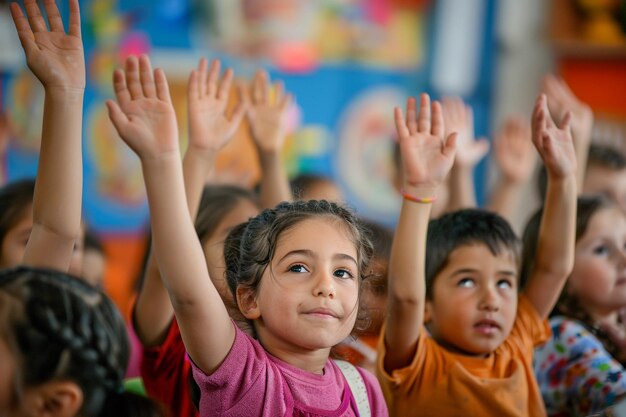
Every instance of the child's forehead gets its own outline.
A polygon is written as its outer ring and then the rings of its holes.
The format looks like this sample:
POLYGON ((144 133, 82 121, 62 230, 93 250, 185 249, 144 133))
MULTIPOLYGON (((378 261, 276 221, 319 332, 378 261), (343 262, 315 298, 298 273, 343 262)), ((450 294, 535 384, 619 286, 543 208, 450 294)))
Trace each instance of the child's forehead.
POLYGON ((446 263, 449 268, 458 269, 471 265, 484 265, 492 263, 497 263, 503 266, 511 266, 509 267, 517 272, 518 266, 518 253, 512 248, 508 247, 502 243, 492 249, 487 244, 480 242, 472 242, 470 243, 462 244, 454 248, 448 255, 446 263))

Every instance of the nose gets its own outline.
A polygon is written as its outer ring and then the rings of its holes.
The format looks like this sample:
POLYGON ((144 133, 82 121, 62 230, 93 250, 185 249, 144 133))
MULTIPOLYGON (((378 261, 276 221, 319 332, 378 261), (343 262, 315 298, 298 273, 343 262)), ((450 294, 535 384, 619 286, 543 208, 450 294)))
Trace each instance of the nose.
POLYGON ((499 310, 500 304, 500 298, 498 295, 496 288, 488 287, 483 290, 480 297, 479 309, 484 311, 495 312, 499 310))
POLYGON ((335 296, 335 281, 332 275, 325 272, 322 272, 316 275, 315 284, 313 290, 313 295, 316 296, 331 297, 331 298, 335 296))

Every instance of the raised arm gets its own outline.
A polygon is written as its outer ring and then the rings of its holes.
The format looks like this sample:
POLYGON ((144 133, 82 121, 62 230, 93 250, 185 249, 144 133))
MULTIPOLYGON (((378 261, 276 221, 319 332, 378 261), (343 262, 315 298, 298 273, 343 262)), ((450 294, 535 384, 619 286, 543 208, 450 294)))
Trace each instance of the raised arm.
POLYGON ((544 79, 542 85, 542 92, 546 94, 550 111, 554 120, 560 120, 568 110, 572 113, 571 130, 576 153, 577 167, 577 182, 578 192, 581 193, 585 174, 590 143, 591 143, 594 117, 592 109, 585 103, 579 100, 573 93, 563 79, 552 75, 547 75, 544 79))
POLYGON ((488 206, 493 211, 504 217, 511 222, 522 194, 524 185, 528 182, 536 164, 537 155, 532 146, 530 124, 520 116, 511 116, 506 119, 502 127, 495 137, 494 150, 494 155, 500 174, 492 192, 488 206))
POLYGON ((534 266, 529 278, 525 293, 542 318, 546 318, 554 306, 565 283, 572 270, 574 261, 576 216, 576 175, 577 161, 570 130, 572 114, 567 111, 560 126, 556 125, 549 114, 546 95, 541 94, 538 98, 532 115, 532 140, 547 170, 548 178, 546 197, 540 227, 534 266))
POLYGON ((450 175, 449 183, 450 187, 450 198, 447 210, 452 211, 464 208, 477 207, 474 177, 474 170, 476 166, 489 150, 489 141, 483 138, 476 140, 474 131, 473 114, 471 107, 467 105, 458 97, 445 98, 442 102, 446 131, 446 136, 453 132, 458 133, 456 157, 450 175))
POLYGON ((292 100, 292 96, 286 93, 282 82, 276 82, 272 88, 267 73, 260 69, 254 76, 251 86, 244 86, 240 88, 241 99, 247 106, 247 116, 252 137, 258 152, 262 172, 260 192, 260 202, 263 208, 273 207, 280 202, 293 200, 289 182, 281 158, 281 152, 287 133, 287 116, 292 100))
POLYGON ((389 312, 386 323, 385 342, 387 349, 384 366, 387 372, 407 366, 413 358, 423 322, 425 299, 425 262, 426 240, 431 203, 431 198, 448 174, 453 164, 456 145, 456 132, 444 137, 444 124, 441 106, 437 101, 432 104, 432 118, 430 97, 423 93, 420 98, 420 108, 418 117, 415 98, 408 99, 406 120, 398 107, 394 110, 395 122, 399 137, 404 176, 403 191, 404 197, 399 220, 396 228, 389 265, 389 312))
POLYGON ((70 14, 68 32, 64 29, 62 20, 54 0, 46 0, 44 3, 50 29, 48 30, 36 0, 25 0, 26 18, 17 3, 11 3, 12 17, 30 69, 41 82, 45 91, 45 97, 41 146, 33 204, 33 226, 23 259, 24 264, 51 268, 68 271, 75 243, 80 235, 82 192, 82 110, 85 85, 85 70, 78 0, 69 0, 70 14))
MULTIPOLYGON (((207 175, 213 168, 217 153, 232 138, 242 119, 244 112, 244 107, 242 103, 235 108, 230 116, 225 113, 234 72, 229 67, 220 80, 220 60, 213 60, 210 67, 206 59, 201 59, 198 68, 191 72, 188 85, 189 144, 183 160, 183 167, 186 196, 191 218, 195 220, 207 175)), ((135 306, 134 317, 137 334, 144 346, 156 346, 163 342, 169 325, 173 319, 174 313, 167 291, 163 285, 155 257, 151 253, 146 270, 146 275, 135 306)))
POLYGON ((149 59, 143 55, 138 62, 136 57, 127 58, 125 73, 118 69, 114 73, 114 86, 117 102, 107 101, 110 118, 121 137, 140 158, 149 202, 154 251, 164 284, 168 291, 187 350, 199 367, 206 373, 211 373, 225 358, 234 341, 234 328, 224 305, 209 276, 203 252, 192 222, 186 200, 182 167, 178 146, 178 135, 175 116, 165 75, 159 68, 152 73, 149 59))

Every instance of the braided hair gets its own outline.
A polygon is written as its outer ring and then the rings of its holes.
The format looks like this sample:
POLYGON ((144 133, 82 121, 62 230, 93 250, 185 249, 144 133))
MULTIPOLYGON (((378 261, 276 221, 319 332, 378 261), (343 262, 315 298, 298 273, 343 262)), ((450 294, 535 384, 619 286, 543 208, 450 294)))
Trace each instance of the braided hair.
POLYGON ((34 387, 49 381, 61 380, 75 382, 83 391, 83 403, 79 414, 86 416, 162 416, 159 408, 148 399, 124 392, 122 383, 129 358, 129 343, 124 321, 110 299, 100 291, 81 280, 56 271, 27 267, 19 267, 0 272, 0 309, 10 309, 0 314, 0 328, 5 329, 1 335, 18 358, 19 368, 14 385, 18 399, 23 388, 34 387))

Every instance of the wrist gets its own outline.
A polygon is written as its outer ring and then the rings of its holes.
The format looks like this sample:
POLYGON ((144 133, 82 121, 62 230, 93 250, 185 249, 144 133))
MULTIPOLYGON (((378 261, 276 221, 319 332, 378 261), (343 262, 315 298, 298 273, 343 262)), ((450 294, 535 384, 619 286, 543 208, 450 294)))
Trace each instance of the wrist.
POLYGON ((401 190, 401 194, 404 199, 407 200, 420 203, 431 203, 435 201, 438 195, 438 186, 434 185, 414 185, 404 184, 401 190))
POLYGON ((139 155, 140 160, 142 167, 144 171, 149 170, 157 171, 161 171, 170 167, 173 167, 181 164, 180 154, 177 149, 173 151, 167 152, 154 155, 139 155))
POLYGON ((46 97, 56 99, 67 101, 66 100, 78 99, 82 100, 84 96, 85 87, 55 86, 45 86, 44 89, 46 97))
POLYGON ((280 150, 276 149, 269 149, 263 150, 258 148, 258 153, 260 164, 264 166, 277 163, 282 163, 282 156, 280 150))

